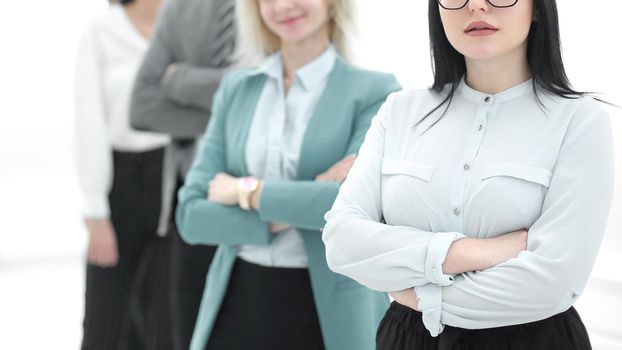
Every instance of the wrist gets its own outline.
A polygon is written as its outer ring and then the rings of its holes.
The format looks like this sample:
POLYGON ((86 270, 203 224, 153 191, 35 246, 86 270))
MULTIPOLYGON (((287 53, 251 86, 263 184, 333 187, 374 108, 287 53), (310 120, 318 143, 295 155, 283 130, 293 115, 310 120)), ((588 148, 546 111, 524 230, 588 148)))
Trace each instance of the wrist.
POLYGON ((85 225, 90 228, 94 228, 98 227, 105 226, 109 220, 109 218, 103 217, 88 217, 84 218, 84 220, 85 225))
POLYGON ((244 177, 238 180, 238 184, 237 188, 238 192, 238 203, 239 207, 245 210, 251 210, 251 197, 255 191, 256 192, 259 187, 259 181, 253 177, 244 177))
POLYGON ((259 180, 257 188, 252 194, 251 192, 250 200, 251 208, 256 209, 254 210, 259 210, 261 193, 263 188, 264 182, 259 180))

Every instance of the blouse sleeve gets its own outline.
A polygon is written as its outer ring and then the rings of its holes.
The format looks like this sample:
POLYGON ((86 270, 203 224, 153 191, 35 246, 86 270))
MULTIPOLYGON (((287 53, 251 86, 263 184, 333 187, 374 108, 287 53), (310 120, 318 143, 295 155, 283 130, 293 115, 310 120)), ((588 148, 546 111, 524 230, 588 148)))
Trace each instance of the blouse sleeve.
POLYGON ((395 291, 431 283, 441 286, 452 285, 454 276, 442 273, 442 264, 452 242, 466 236, 457 232, 430 232, 411 227, 391 226, 380 222, 382 218, 381 195, 381 166, 384 150, 385 127, 396 95, 392 93, 373 120, 357 158, 346 180, 342 185, 332 209, 324 216, 327 222, 322 237, 325 244, 328 264, 333 271, 347 276, 372 289, 380 291, 395 291))
POLYGON ((84 217, 95 218, 105 218, 109 216, 108 194, 112 185, 112 148, 109 141, 103 86, 103 71, 102 56, 97 41, 96 33, 91 27, 82 37, 78 52, 75 80, 75 106, 76 158, 79 184, 84 203, 83 211, 84 217))

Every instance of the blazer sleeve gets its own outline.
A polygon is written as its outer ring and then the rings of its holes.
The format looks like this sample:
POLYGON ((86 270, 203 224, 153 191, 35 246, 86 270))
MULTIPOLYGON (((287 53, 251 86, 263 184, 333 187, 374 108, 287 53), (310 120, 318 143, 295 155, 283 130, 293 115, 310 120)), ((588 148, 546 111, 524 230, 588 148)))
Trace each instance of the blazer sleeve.
MULTIPOLYGON (((300 228, 319 231, 325 224, 324 215, 331 207, 339 190, 339 184, 335 182, 297 181, 265 181, 260 198, 260 207, 259 214, 262 220, 269 222, 285 223, 300 228)), ((382 75, 375 84, 376 88, 368 99, 368 101, 355 118, 355 123, 345 155, 357 153, 366 132, 370 125, 371 120, 390 93, 399 90, 401 87, 393 75, 382 75)))
POLYGON ((179 202, 176 212, 176 219, 180 232, 181 237, 189 244, 205 244, 209 245, 226 244, 232 245, 241 244, 267 245, 271 239, 269 224, 262 220, 256 211, 247 211, 235 206, 227 206, 208 201, 208 183, 214 178, 217 173, 226 171, 226 109, 230 102, 229 91, 235 87, 225 78, 222 85, 216 93, 212 110, 213 119, 200 143, 198 153, 188 174, 184 185, 178 193, 179 202))
POLYGON ((163 9, 159 18, 155 34, 136 77, 134 85, 130 107, 130 122, 132 127, 138 130, 159 132, 169 134, 174 138, 183 139, 194 138, 204 131, 208 122, 212 101, 212 97, 219 85, 223 75, 223 70, 219 68, 199 67, 183 62, 177 62, 175 48, 175 28, 177 24, 176 9, 178 2, 168 1, 163 9), (177 63, 177 69, 171 73, 165 74, 170 63, 177 63))

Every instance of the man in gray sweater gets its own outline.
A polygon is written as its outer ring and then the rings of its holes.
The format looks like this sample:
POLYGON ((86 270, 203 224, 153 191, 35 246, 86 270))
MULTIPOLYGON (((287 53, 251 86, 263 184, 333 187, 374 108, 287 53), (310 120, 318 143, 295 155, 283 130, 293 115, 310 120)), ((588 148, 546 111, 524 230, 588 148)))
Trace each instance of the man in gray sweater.
POLYGON ((181 240, 174 222, 174 213, 176 202, 176 194, 194 157, 196 140, 204 131, 209 120, 212 98, 227 67, 231 65, 235 43, 235 0, 167 0, 161 12, 152 42, 136 78, 131 104, 130 115, 132 127, 138 130, 151 131, 169 134, 174 140, 165 153, 163 184, 163 199, 159 234, 168 236, 171 243, 170 271, 162 271, 170 274, 170 291, 172 335, 175 349, 188 349, 193 330, 206 276, 215 248, 207 246, 190 246, 181 240))

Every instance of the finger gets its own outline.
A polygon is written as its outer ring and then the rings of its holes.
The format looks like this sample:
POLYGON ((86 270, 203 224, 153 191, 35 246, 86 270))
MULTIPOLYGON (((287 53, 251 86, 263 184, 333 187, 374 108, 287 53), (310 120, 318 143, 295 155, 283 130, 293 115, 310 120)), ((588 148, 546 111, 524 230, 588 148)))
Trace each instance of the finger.
POLYGON ((89 248, 87 254, 87 262, 92 264, 93 263, 95 262, 95 255, 93 250, 92 247, 89 246, 89 248))
POLYGON ((91 255, 91 260, 90 262, 92 265, 99 266, 100 262, 99 261, 99 256, 97 250, 94 250, 92 256, 91 255))
POLYGON ((356 162, 351 162, 344 164, 342 168, 347 171, 348 171, 352 168, 355 163, 356 162))
POLYGON ((355 162, 356 161, 356 157, 354 156, 346 158, 341 162, 348 164, 351 164, 355 162))
POLYGON ((101 266, 105 268, 110 267, 112 262, 112 258, 110 254, 110 252, 102 252, 102 256, 100 262, 101 266))
POLYGON ((339 169, 345 170, 349 170, 353 165, 354 163, 353 161, 351 162, 344 162, 340 164, 339 165, 339 169))
POLYGON ((116 248, 114 248, 112 254, 110 261, 110 266, 113 267, 117 265, 119 260, 118 253, 116 248))

